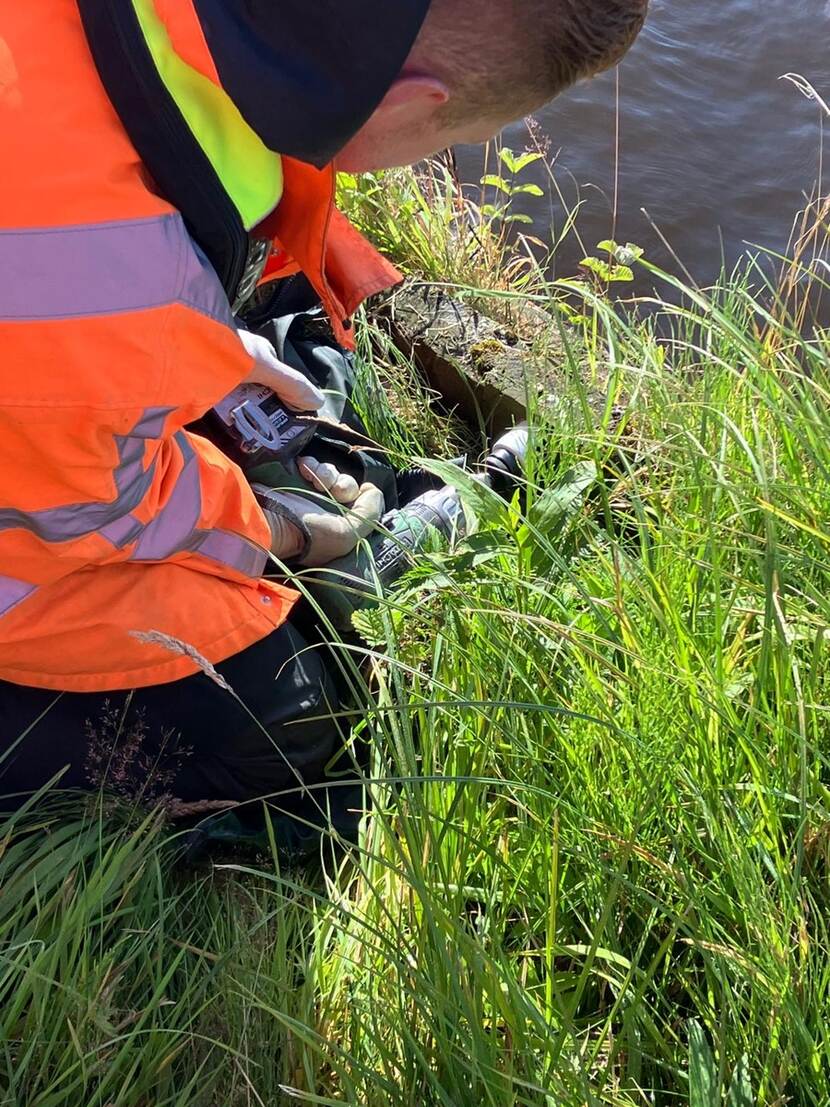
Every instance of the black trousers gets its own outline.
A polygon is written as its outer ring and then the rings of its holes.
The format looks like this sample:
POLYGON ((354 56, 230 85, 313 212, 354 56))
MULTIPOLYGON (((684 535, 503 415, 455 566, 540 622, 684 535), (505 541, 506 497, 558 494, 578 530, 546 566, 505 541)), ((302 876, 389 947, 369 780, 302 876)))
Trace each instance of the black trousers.
POLYGON ((55 693, 0 682, 0 796, 34 792, 58 777, 57 788, 91 790, 103 787, 128 799, 154 802, 164 799, 184 804, 217 801, 244 802, 281 793, 278 808, 303 792, 301 781, 312 786, 326 779, 327 766, 343 747, 335 715, 340 705, 323 644, 312 645, 290 622, 260 642, 216 667, 236 695, 224 690, 203 673, 172 683, 126 693, 55 693))

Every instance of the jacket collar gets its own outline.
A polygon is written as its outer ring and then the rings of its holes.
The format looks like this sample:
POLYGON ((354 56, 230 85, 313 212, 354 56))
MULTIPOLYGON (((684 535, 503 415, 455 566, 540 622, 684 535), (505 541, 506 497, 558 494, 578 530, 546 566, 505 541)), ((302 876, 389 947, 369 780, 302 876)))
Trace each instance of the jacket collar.
POLYGON ((364 300, 399 283, 402 275, 371 246, 334 205, 336 175, 332 165, 319 169, 291 158, 283 158, 284 190, 279 207, 253 233, 274 240, 275 251, 266 269, 266 278, 275 279, 300 269, 311 283, 324 305, 338 341, 350 348, 353 344, 351 317, 364 300))

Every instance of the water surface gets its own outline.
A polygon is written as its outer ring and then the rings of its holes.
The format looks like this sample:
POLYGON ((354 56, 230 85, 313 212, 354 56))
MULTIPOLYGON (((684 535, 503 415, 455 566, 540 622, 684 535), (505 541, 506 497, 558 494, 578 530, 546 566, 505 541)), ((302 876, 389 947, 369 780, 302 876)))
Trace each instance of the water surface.
MULTIPOLYGON (((795 214, 818 178, 822 128, 820 110, 780 77, 792 72, 805 76, 825 98, 830 99, 830 3, 826 0, 653 0, 649 25, 619 71, 620 113, 618 240, 639 242, 659 264, 668 258, 640 208, 644 207, 696 279, 706 283, 717 275, 723 257, 730 266, 748 244, 785 251, 795 214)), ((570 205, 579 197, 585 202, 578 225, 587 246, 592 248, 612 231, 616 124, 616 79, 610 73, 567 93, 537 117, 556 156, 556 178, 570 205)), ((546 238, 549 225, 562 226, 562 208, 547 197, 522 204, 546 238)), ((459 158, 466 179, 480 175, 481 152, 463 149, 459 158)), ((560 251, 558 273, 572 271, 582 253, 575 241, 560 251)), ((528 144, 526 128, 517 124, 507 132, 507 143, 518 149, 528 144)), ((549 191, 549 183, 541 171, 535 178, 549 191)))

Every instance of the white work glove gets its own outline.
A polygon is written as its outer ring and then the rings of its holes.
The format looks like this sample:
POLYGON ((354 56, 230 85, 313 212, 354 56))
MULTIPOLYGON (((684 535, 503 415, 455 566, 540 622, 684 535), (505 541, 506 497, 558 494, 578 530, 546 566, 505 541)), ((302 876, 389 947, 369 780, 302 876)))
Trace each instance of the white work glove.
POLYGON ((262 485, 253 486, 259 502, 264 509, 272 531, 272 553, 282 561, 296 561, 305 567, 322 567, 352 552, 360 540, 368 536, 381 518, 386 508, 381 490, 368 482, 359 487, 355 479, 338 471, 335 466, 306 457, 298 460, 298 470, 315 494, 307 498, 299 493, 268 488, 262 485), (335 503, 340 510, 332 509, 335 503))
POLYGON ((321 391, 301 373, 280 361, 273 346, 267 339, 244 330, 239 330, 238 334, 246 351, 255 361, 255 366, 243 384, 264 385, 277 394, 287 407, 300 412, 317 412, 323 405, 325 398, 321 391))

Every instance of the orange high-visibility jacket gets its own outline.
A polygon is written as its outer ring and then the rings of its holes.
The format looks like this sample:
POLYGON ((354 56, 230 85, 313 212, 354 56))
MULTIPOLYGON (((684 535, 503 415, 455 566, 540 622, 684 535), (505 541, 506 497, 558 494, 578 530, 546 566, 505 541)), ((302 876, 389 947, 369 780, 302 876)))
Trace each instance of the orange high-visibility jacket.
MULTIPOLYGON (((75 0, 0 0, 0 680, 64 691, 124 689, 175 680, 196 670, 191 659, 142 636, 154 631, 188 644, 214 664, 251 645, 284 622, 296 597, 289 589, 264 581, 270 530, 241 472, 210 442, 184 429, 242 382, 253 366, 235 331, 226 285, 155 173, 151 175, 105 87, 75 0)), ((268 236, 279 240, 280 256, 306 271, 340 331, 361 298, 394 281, 395 275, 332 208, 334 172, 273 154, 245 122, 221 84, 191 0, 131 0, 148 55, 178 111, 176 123, 192 134, 246 232, 267 220, 268 236)))

